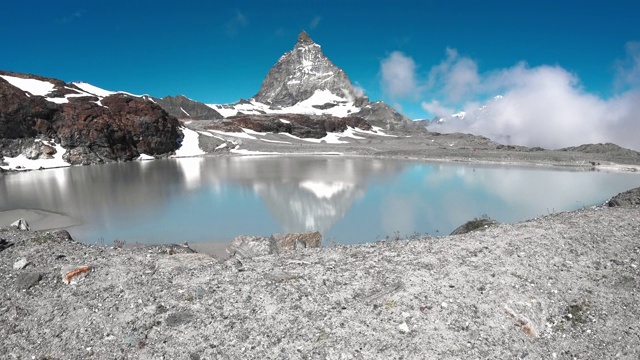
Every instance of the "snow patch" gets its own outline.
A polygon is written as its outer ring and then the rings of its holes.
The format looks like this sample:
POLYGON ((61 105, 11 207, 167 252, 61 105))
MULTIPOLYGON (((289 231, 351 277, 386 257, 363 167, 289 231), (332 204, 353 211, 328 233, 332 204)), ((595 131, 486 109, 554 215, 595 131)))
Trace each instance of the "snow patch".
POLYGON ((210 132, 221 135, 234 137, 239 138, 243 138, 248 139, 257 140, 257 138, 248 134, 244 132, 227 132, 216 130, 209 130, 210 132))
POLYGON ((300 183, 300 187, 308 190, 312 192, 316 197, 321 198, 329 199, 342 192, 351 189, 355 185, 339 182, 326 182, 308 181, 300 183))
POLYGON ((190 114, 181 107, 180 106, 181 111, 185 114, 190 117, 190 114))
POLYGON ((254 130, 246 128, 241 128, 244 132, 251 135, 255 135, 262 136, 267 135, 267 133, 254 131, 254 130))
POLYGON ((137 160, 144 161, 151 160, 155 160, 155 157, 145 154, 141 153, 137 160))
POLYGON ((236 148, 229 151, 236 154, 245 155, 279 155, 282 153, 274 152, 269 152, 255 151, 243 149, 236 148))
POLYGON ((290 124, 291 122, 287 120, 283 119, 279 119, 279 121, 286 124, 290 124))
POLYGON ((90 94, 100 97, 106 97, 111 95, 116 94, 116 92, 105 90, 85 82, 73 82, 72 84, 84 91, 90 94))
POLYGON ((184 137, 182 142, 182 146, 178 149, 172 157, 183 157, 200 156, 206 153, 199 147, 199 136, 197 132, 188 128, 182 127, 181 130, 183 131, 184 137))
POLYGON ((42 159, 32 160, 21 154, 15 157, 4 157, 4 161, 9 165, 0 167, 5 170, 35 170, 43 168, 47 169, 48 168, 67 167, 71 165, 62 159, 62 158, 66 150, 61 145, 50 142, 43 141, 44 144, 55 147, 56 151, 52 159, 42 159))
POLYGON ((44 96, 55 89, 55 85, 49 82, 35 79, 25 79, 11 76, 7 75, 0 75, 1 77, 12 85, 24 91, 36 96, 44 96))
POLYGON ((279 133, 279 134, 287 136, 293 138, 297 140, 321 144, 319 143, 338 144, 345 144, 349 142, 339 140, 340 139, 340 135, 336 133, 329 133, 324 137, 319 139, 313 138, 301 138, 291 134, 287 133, 279 133))
POLYGON ((265 142, 276 143, 288 144, 292 144, 291 142, 281 141, 275 140, 263 139, 259 139, 265 142))

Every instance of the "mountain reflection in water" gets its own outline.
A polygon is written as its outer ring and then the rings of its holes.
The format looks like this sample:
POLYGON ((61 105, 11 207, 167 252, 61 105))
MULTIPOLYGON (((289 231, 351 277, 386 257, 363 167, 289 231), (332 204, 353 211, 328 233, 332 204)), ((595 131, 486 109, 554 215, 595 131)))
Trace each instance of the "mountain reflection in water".
POLYGON ((513 222, 557 211, 571 210, 600 203, 617 193, 640 185, 640 176, 633 174, 563 171, 546 168, 484 167, 456 164, 440 164, 360 158, 294 156, 290 157, 206 157, 122 163, 48 170, 0 176, 0 211, 22 208, 30 208, 62 213, 78 220, 82 224, 68 229, 76 240, 93 243, 103 239, 107 244, 116 239, 132 242, 150 243, 228 241, 239 234, 268 236, 273 233, 319 230, 325 238, 341 243, 361 243, 391 236, 417 233, 446 234, 465 221, 485 214, 501 222, 513 222))

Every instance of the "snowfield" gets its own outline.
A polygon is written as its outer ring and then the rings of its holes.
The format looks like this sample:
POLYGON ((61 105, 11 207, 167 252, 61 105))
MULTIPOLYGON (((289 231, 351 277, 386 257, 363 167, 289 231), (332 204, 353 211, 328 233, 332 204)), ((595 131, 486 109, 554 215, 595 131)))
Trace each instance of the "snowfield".
MULTIPOLYGON (((307 99, 289 107, 277 108, 271 108, 269 105, 258 102, 252 99, 247 103, 245 102, 231 105, 211 104, 206 105, 217 111, 226 118, 241 113, 250 115, 269 114, 286 114, 291 113, 311 115, 330 115, 338 117, 345 117, 358 112, 362 109, 355 106, 353 100, 335 95, 328 90, 316 90, 312 96, 307 99), (328 104, 335 106, 322 110, 313 106, 323 106, 328 104)), ((287 120, 281 120, 284 123, 288 123, 287 120)))

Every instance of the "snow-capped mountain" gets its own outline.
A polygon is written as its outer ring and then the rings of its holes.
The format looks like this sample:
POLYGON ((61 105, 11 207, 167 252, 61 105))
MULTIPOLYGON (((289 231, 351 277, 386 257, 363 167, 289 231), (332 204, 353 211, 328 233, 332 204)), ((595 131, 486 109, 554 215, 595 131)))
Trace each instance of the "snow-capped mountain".
POLYGON ((225 117, 240 115, 281 114, 328 115, 339 117, 358 116, 363 118, 373 125, 388 129, 406 125, 410 120, 382 101, 371 103, 363 91, 353 85, 344 71, 335 65, 323 53, 320 46, 313 41, 306 32, 302 31, 293 49, 283 55, 267 74, 258 93, 251 99, 228 105, 210 104, 210 106, 225 117))
POLYGON ((302 30, 292 51, 285 53, 269 71, 263 82, 259 92, 252 98, 257 102, 269 105, 273 107, 289 107, 306 101, 309 105, 314 104, 321 105, 325 102, 329 104, 345 100, 352 103, 368 102, 363 93, 355 88, 344 71, 333 64, 323 53, 320 46, 313 41, 306 32, 302 30))

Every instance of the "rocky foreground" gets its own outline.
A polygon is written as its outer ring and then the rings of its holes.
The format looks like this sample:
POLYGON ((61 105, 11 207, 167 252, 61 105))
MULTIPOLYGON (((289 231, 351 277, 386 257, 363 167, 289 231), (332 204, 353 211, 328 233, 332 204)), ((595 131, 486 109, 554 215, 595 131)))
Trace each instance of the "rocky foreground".
POLYGON ((233 257, 223 262, 203 254, 173 253, 157 247, 122 248, 84 245, 71 240, 66 232, 31 232, 5 228, 0 230, 0 354, 7 359, 129 358, 154 359, 279 358, 283 359, 324 358, 332 359, 367 358, 395 359, 458 358, 596 359, 613 358, 638 359, 640 348, 640 207, 634 204, 640 191, 623 196, 619 207, 595 207, 579 211, 555 214, 515 224, 502 224, 464 235, 301 250, 251 258, 233 257))

